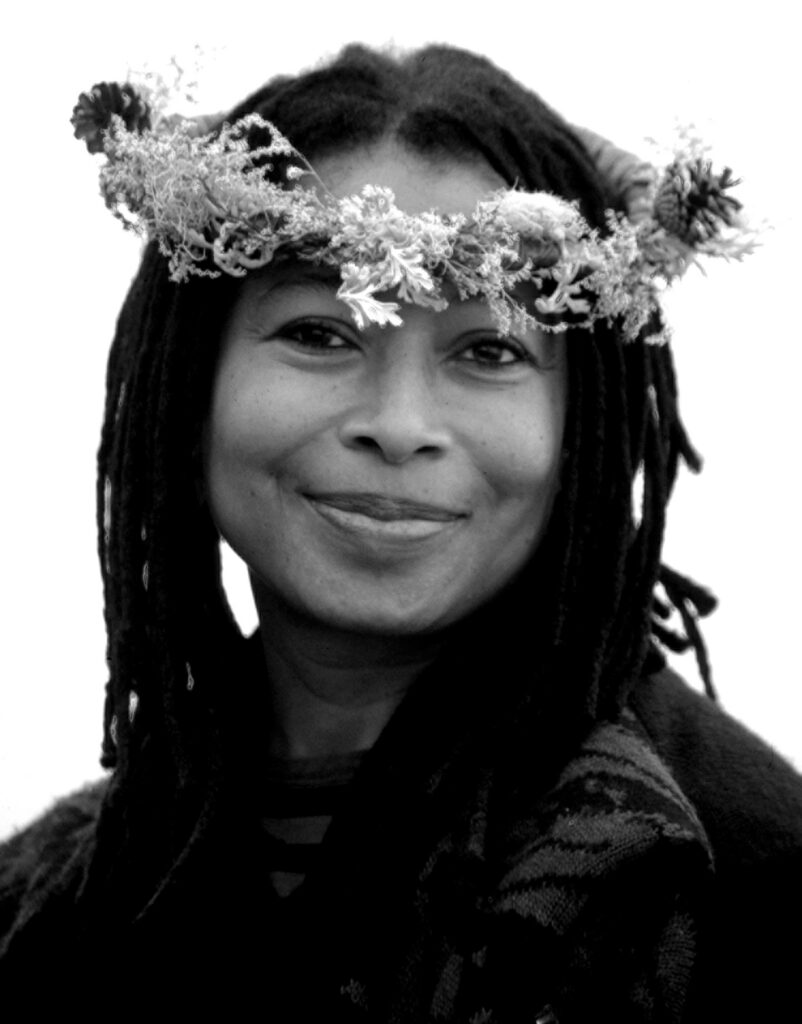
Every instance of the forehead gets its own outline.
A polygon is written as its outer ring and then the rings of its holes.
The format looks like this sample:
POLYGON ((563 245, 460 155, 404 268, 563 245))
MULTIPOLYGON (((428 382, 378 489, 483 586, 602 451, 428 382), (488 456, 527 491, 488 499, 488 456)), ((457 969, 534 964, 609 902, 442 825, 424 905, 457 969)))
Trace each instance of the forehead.
POLYGON ((480 159, 474 161, 452 160, 423 156, 392 141, 386 141, 376 146, 333 155, 313 162, 314 168, 325 185, 338 199, 359 193, 366 184, 390 188, 395 195, 397 206, 406 213, 418 214, 432 210, 444 215, 473 213, 476 203, 498 189, 507 187, 505 181, 480 159))

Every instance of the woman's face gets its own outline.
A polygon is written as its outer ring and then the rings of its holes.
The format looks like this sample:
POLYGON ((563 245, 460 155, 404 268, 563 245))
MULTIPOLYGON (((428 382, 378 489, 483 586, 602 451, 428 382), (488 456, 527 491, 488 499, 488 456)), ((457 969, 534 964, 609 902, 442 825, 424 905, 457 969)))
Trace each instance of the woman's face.
MULTIPOLYGON (((336 299, 337 279, 309 264, 297 263, 247 278, 224 335, 207 433, 206 454, 207 485, 213 516, 223 536, 250 567, 256 585, 276 601, 320 623, 353 632, 397 636, 431 632, 456 621, 491 598, 524 566, 542 537, 557 487, 566 400, 565 358, 561 340, 532 330, 501 339, 483 301, 454 302, 441 312, 403 305, 403 326, 357 329, 346 307, 336 299)), ((315 169, 335 196, 355 194, 367 183, 392 187, 399 206, 409 212, 471 213, 477 201, 504 184, 487 166, 434 164, 391 144, 319 162, 315 169)))

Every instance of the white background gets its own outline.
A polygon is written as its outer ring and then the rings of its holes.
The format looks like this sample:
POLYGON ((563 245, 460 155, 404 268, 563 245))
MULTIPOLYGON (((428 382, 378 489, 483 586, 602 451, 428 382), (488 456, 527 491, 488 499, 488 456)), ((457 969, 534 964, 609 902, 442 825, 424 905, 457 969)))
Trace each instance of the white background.
MULTIPOLYGON (((476 4, 477 13, 458 16, 433 3, 228 3, 172 3, 17 5, 5 16, 0 67, 4 105, 0 181, 3 303, 0 366, 0 535, 2 542, 0 677, 0 836, 32 817, 58 795, 97 775, 104 674, 104 640, 94 528, 94 460, 102 408, 105 355, 119 305, 137 264, 138 244, 109 217, 97 195, 94 161, 72 137, 68 119, 78 93, 101 79, 122 79, 130 68, 188 58, 197 42, 208 52, 198 110, 223 110, 277 73, 297 71, 353 40, 409 46, 440 40, 483 52, 539 93, 567 117, 638 151, 645 136, 668 139, 674 119, 695 122, 744 181, 742 195, 755 215, 774 223, 763 249, 746 263, 690 274, 670 300, 684 417, 707 465, 701 478, 682 477, 673 506, 665 555, 669 563, 714 587, 722 604, 706 630, 723 705, 802 766, 796 605, 802 554, 799 525, 799 381, 802 364, 798 316, 799 162, 796 33, 778 1, 743 9, 723 2, 476 4)), ((694 680, 690 657, 680 668, 694 680)))

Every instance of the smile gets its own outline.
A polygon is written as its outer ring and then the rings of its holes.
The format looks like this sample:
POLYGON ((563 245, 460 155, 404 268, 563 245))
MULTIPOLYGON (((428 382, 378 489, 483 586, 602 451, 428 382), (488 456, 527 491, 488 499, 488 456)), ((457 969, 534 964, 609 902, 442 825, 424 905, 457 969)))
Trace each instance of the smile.
POLYGON ((468 517, 466 513, 450 508, 413 501, 407 499, 367 493, 323 493, 304 496, 318 513, 331 524, 346 532, 367 537, 407 540, 418 540, 437 535, 455 523, 468 517))

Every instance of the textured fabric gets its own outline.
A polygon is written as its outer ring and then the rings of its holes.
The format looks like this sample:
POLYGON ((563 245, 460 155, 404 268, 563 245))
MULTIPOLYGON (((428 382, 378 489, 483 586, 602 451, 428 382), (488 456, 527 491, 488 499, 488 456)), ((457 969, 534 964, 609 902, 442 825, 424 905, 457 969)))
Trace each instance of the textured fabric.
MULTIPOLYGON (((619 723, 598 726, 564 770, 554 787, 504 835, 495 840, 491 808, 478 805, 462 848, 447 841, 432 856, 419 879, 421 933, 434 905, 444 900, 449 878, 460 878, 460 862, 492 880, 485 895, 479 899, 473 920, 462 911, 432 947, 422 944, 410 949, 404 973, 409 983, 402 1003, 387 1018, 391 1020, 505 1020, 534 1019, 585 1020, 585 1013, 612 1015, 605 1019, 682 1021, 696 953, 695 911, 710 870, 710 852, 696 815, 640 733, 636 721, 628 716, 619 723), (432 996, 415 983, 436 963, 441 967, 432 996)), ((363 999, 370 1005, 370 987, 362 983, 363 999)))
POLYGON ((447 759, 428 757, 426 730, 442 738, 452 717, 447 700, 422 725, 418 712, 394 725, 365 761, 322 843, 323 857, 289 901, 276 898, 239 814, 225 820, 218 843, 189 859, 147 914, 120 932, 82 941, 82 885, 103 787, 72 798, 3 847, 0 857, 0 983, 8 994, 20 987, 33 1008, 51 998, 60 1010, 79 1008, 85 1020, 153 1009, 234 1017, 264 1005, 264 1019, 279 1021, 408 1022, 585 1024, 596 1020, 643 1024, 751 1020, 760 1006, 779 1021, 795 995, 802 858, 802 782, 775 754, 668 673, 638 687, 632 711, 588 734, 545 789, 536 773, 538 751, 523 744, 507 752, 516 785, 473 749, 462 750, 449 738, 447 759), (51 985, 37 983, 44 963, 51 985))

